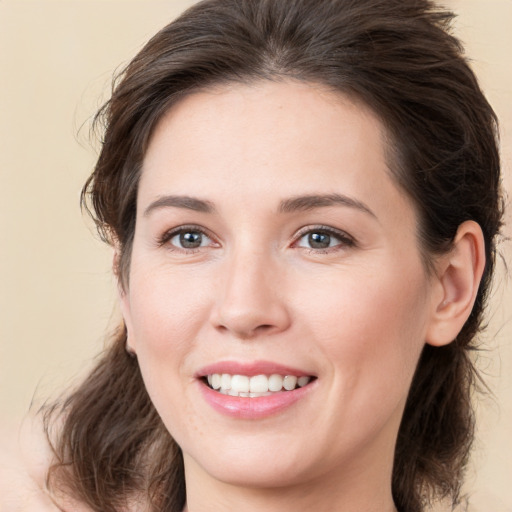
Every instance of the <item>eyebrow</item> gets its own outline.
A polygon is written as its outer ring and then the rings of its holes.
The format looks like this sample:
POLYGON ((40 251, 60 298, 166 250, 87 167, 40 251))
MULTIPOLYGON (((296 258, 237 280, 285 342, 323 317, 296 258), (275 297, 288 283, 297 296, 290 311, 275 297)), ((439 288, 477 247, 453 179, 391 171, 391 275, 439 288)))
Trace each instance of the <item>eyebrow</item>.
POLYGON ((171 207, 191 210, 203 213, 213 213, 215 210, 214 204, 209 201, 187 196, 166 195, 158 198, 147 207, 144 212, 144 216, 148 216, 153 211, 158 209, 171 207))
POLYGON ((362 202, 351 197, 339 194, 328 194, 326 195, 309 195, 293 197, 285 200, 280 203, 279 211, 283 213, 290 213, 298 211, 306 211, 318 208, 340 205, 354 208, 370 215, 375 218, 377 218, 373 211, 366 205, 362 202))
MULTIPOLYGON (((339 194, 314 194, 294 197, 281 201, 279 208, 280 213, 292 213, 298 211, 306 211, 318 208, 340 205, 354 208, 377 218, 370 208, 362 202, 351 197, 339 194)), ((203 213, 214 213, 216 210, 214 205, 209 201, 187 196, 168 195, 160 197, 151 203, 144 211, 144 216, 148 216, 153 211, 159 209, 172 207, 186 209, 203 213)))

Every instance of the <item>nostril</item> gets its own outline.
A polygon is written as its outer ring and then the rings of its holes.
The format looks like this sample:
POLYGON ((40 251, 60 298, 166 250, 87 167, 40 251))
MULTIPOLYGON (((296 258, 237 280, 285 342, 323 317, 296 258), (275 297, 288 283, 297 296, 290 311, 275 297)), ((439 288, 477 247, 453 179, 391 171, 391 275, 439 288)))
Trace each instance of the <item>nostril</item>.
POLYGON ((251 339, 260 335, 270 334, 274 330, 278 328, 270 324, 265 324, 259 325, 254 328, 250 329, 251 328, 244 329, 240 328, 236 329, 232 327, 221 324, 216 326, 217 330, 224 333, 231 332, 235 334, 237 338, 245 340, 247 339, 251 339))
POLYGON ((276 326, 269 324, 263 324, 257 326, 251 330, 243 332, 238 332, 239 336, 243 339, 250 339, 260 335, 270 334, 272 331, 276 330, 276 326))
POLYGON ((225 333, 229 332, 241 339, 250 339, 260 335, 266 335, 287 329, 290 324, 290 318, 286 302, 280 299, 260 296, 250 291, 242 295, 238 288, 235 295, 234 291, 226 297, 221 297, 211 312, 211 324, 216 328, 217 332, 225 333))
POLYGON ((275 326, 273 326, 269 324, 259 325, 255 330, 258 331, 266 331, 270 330, 275 326))

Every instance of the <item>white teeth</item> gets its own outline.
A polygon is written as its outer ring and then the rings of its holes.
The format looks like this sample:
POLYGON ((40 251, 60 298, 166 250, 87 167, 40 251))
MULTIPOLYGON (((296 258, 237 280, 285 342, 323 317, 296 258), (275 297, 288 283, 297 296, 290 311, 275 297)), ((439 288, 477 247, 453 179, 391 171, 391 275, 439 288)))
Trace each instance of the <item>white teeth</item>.
POLYGON ((251 397, 255 397, 266 396, 283 390, 290 391, 306 385, 310 382, 311 377, 305 376, 298 377, 291 375, 285 375, 273 374, 269 376, 263 374, 250 377, 244 375, 216 374, 211 374, 207 376, 208 385, 219 392, 230 396, 251 397))
POLYGON ((297 383, 299 387, 302 387, 309 383, 310 379, 310 377, 305 376, 301 376, 300 378, 299 376, 297 383))
POLYGON ((276 392, 281 391, 283 384, 283 378, 282 376, 277 374, 272 374, 269 379, 268 390, 274 392, 276 392))
POLYGON ((238 393, 249 393, 249 377, 246 375, 233 375, 231 378, 231 387, 232 391, 236 391, 238 393))
POLYGON ((268 392, 269 388, 268 383, 268 378, 264 375, 258 375, 250 378, 250 392, 254 392, 259 393, 268 392))
POLYGON ((225 390, 229 390, 232 388, 231 381, 231 375, 227 374, 222 374, 220 380, 221 384, 220 387, 225 390))
POLYGON ((221 376, 218 374, 213 374, 211 377, 211 385, 213 389, 217 389, 216 390, 221 388, 221 376))
POLYGON ((286 390, 290 391, 294 389, 295 389, 297 382, 297 377, 288 375, 284 378, 283 382, 283 386, 286 390))

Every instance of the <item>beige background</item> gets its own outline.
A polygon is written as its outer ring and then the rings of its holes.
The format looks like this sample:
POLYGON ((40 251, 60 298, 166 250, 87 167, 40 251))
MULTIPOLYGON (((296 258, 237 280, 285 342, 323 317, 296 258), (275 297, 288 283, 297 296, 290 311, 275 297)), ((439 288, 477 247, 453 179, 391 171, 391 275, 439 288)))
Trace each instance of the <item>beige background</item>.
MULTIPOLYGON (((115 287, 109 271, 111 252, 98 241, 89 221, 80 214, 79 191, 95 160, 95 150, 89 139, 90 118, 108 94, 112 72, 131 58, 146 40, 192 1, 54 0, 0 0, 0 427, 16 421, 27 411, 34 394, 39 403, 65 386, 88 365, 103 345, 105 329, 116 324, 115 287)), ((479 363, 495 396, 479 401, 479 434, 467 486, 476 510, 487 512, 512 512, 512 285, 507 283, 504 265, 500 264, 491 310, 491 322, 479 363)), ((460 13, 455 32, 464 40, 485 92, 501 118, 505 189, 512 190, 512 0, 445 0, 445 4, 460 13)), ((501 252, 511 262, 511 242, 502 244, 501 252)))

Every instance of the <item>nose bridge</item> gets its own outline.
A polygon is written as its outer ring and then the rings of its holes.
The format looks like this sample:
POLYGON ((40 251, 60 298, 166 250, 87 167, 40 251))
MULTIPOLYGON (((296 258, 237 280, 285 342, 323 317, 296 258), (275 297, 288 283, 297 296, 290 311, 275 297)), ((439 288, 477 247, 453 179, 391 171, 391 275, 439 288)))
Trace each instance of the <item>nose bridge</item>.
POLYGON ((234 299, 241 307, 245 304, 249 305, 252 303, 257 304, 264 299, 265 296, 272 294, 271 277, 274 269, 272 268, 275 264, 271 255, 261 247, 255 248, 246 243, 247 247, 238 247, 233 252, 227 264, 226 286, 225 291, 228 301, 234 299))
POLYGON ((272 252, 271 248, 260 245, 256 247, 254 243, 237 243, 230 252, 226 259, 221 278, 221 287, 214 320, 217 328, 228 331, 241 338, 250 338, 264 332, 268 333, 281 331, 289 325, 289 316, 279 283, 284 279, 284 275, 279 271, 277 258, 272 252))

